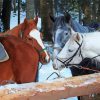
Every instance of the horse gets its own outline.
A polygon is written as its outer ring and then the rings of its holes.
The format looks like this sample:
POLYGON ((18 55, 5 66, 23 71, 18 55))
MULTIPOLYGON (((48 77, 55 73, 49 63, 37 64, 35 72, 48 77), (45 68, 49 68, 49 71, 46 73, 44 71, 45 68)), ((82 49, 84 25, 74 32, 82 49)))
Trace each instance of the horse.
POLYGON ((42 58, 44 58, 44 62, 41 63, 44 64, 48 63, 50 59, 49 60, 49 55, 45 49, 46 49, 44 46, 43 42, 41 40, 42 36, 42 32, 40 35, 40 33, 37 29, 38 17, 37 16, 33 19, 28 20, 25 18, 23 23, 22 23, 17 26, 16 26, 12 29, 0 34, 0 36, 5 35, 13 35, 14 36, 22 39, 26 42, 30 44, 37 49, 38 52, 42 52, 41 53, 42 58), (37 34, 39 38, 37 40, 36 37, 37 37, 36 34, 37 34), (34 30, 33 33, 30 31, 33 30, 34 30), (30 32, 32 35, 30 37, 30 32), (37 42, 34 42, 35 41, 37 42))
MULTIPOLYGON (((60 16, 56 17, 50 16, 51 19, 53 23, 52 34, 52 36, 54 44, 53 61, 55 59, 57 55, 64 46, 66 42, 67 42, 71 35, 72 35, 70 31, 70 27, 76 32, 86 33, 92 31, 92 29, 88 27, 82 25, 76 21, 72 19, 70 14, 68 13, 67 12, 64 16, 60 16)), ((54 64, 53 62, 53 66, 56 66, 54 64)))
POLYGON ((23 83, 32 82, 36 80, 36 76, 39 62, 44 62, 44 58, 41 55, 42 52, 38 52, 37 49, 36 49, 21 39, 16 37, 12 35, 2 35, 4 36, 0 36, 0 42, 5 50, 9 57, 7 60, 0 62, 0 85, 3 84, 9 83, 9 82, 13 81, 19 84, 23 83))
MULTIPOLYGON (((71 69, 72 75, 73 76, 84 75, 91 74, 96 72, 100 72, 100 46, 98 45, 100 42, 100 38, 99 40, 100 34, 100 32, 98 31, 90 33, 92 34, 88 34, 86 33, 82 34, 78 32, 74 32, 70 27, 70 31, 72 34, 68 41, 66 43, 62 50, 59 52, 55 60, 56 61, 55 64, 56 65, 55 68, 57 69, 61 69, 65 67, 69 67, 71 69)), ((78 97, 78 100, 81 100, 81 97, 78 97)))
MULTIPOLYGON (((2 44, 5 48, 8 53, 8 55, 7 54, 6 52, 4 55, 7 55, 6 58, 6 60, 2 60, 0 63, 1 69, 3 65, 3 67, 6 73, 7 68, 6 70, 5 66, 8 65, 8 74, 9 74, 11 75, 6 75, 9 76, 11 77, 6 78, 6 76, 2 79, 2 78, 1 76, 1 81, 11 79, 12 76, 12 80, 16 80, 14 81, 18 83, 31 82, 33 80, 34 82, 36 75, 37 69, 38 65, 37 67, 37 61, 39 64, 39 60, 42 64, 46 64, 50 61, 50 57, 42 41, 42 33, 40 32, 36 29, 32 29, 29 34, 29 35, 24 36, 22 40, 22 38, 15 37, 17 36, 5 34, 0 36, 0 43, 2 43, 2 44), (25 65, 26 67, 27 65, 27 69, 29 66, 29 70, 25 69, 23 69, 25 65), (14 66, 14 71, 12 69, 12 71, 10 70, 9 72, 9 68, 13 68, 14 66), (29 78, 30 76, 29 80, 26 74, 28 74, 30 75, 29 78), (28 52, 28 49, 31 48, 31 51, 28 52), (14 75, 11 74, 14 72, 15 71, 14 75), (31 47, 26 47, 29 45, 31 47), (21 68, 22 68, 22 70, 18 69, 21 68), (16 74, 17 76, 13 76, 16 74), (31 61, 28 60, 32 59, 31 60, 31 61), (27 48, 27 53, 26 51, 27 48), (35 61, 33 60, 36 59, 35 61), (29 63, 31 64, 26 64, 29 63), (34 68, 31 67, 33 66, 34 68), (26 71, 21 71, 24 70, 26 71), (32 73, 33 70, 33 75, 32 73), (25 53, 24 51, 25 49, 25 53), (33 56, 32 54, 33 52, 33 56), (24 58, 24 62, 23 60, 24 58), (17 69, 17 73, 16 71, 17 69), (18 55, 20 56, 17 56, 18 55), (17 74, 18 72, 18 75, 17 74), (16 78, 18 79, 15 79, 16 78)), ((4 71, 0 70, 4 73, 3 75, 5 74, 4 71)))
POLYGON ((61 67, 63 66, 64 68, 64 64, 66 66, 75 66, 75 65, 79 67, 80 69, 80 66, 87 66, 85 67, 90 66, 88 67, 93 68, 92 72, 93 74, 93 70, 96 69, 97 72, 100 72, 100 46, 98 45, 100 42, 100 38, 99 40, 100 34, 100 32, 99 31, 93 32, 90 34, 85 34, 87 33, 81 34, 82 33, 71 31, 73 32, 69 40, 68 40, 63 48, 57 56, 57 58, 59 61, 57 63, 57 67, 61 67))
POLYGON ((0 41, 4 47, 7 52, 9 56, 9 59, 6 61, 0 63, 0 84, 3 84, 8 81, 9 82, 11 80, 16 81, 14 82, 19 83, 30 82, 35 81, 35 78, 37 70, 39 59, 39 55, 37 51, 30 45, 26 43, 22 40, 13 36, 9 35, 10 36, 4 36, 0 37, 0 41))
MULTIPOLYGON (((90 32, 95 31, 94 29, 86 26, 84 26, 79 23, 71 18, 71 15, 68 13, 67 13, 63 16, 56 17, 50 16, 50 17, 53 23, 52 36, 54 44, 53 59, 53 68, 56 70, 60 70, 61 67, 62 70, 63 66, 61 63, 61 66, 59 66, 58 61, 60 64, 60 62, 57 58, 57 56, 64 46, 65 44, 70 38, 73 33, 74 32, 70 32, 74 30, 75 32, 79 32, 83 34, 86 33, 92 33, 90 32), (73 30, 70 29, 72 28, 73 30)), ((70 67, 71 72, 72 76, 84 75, 88 73, 92 73, 92 71, 90 72, 87 70, 80 69, 76 67, 70 67)), ((84 60, 80 62, 80 65, 84 65, 84 62, 88 59, 84 59, 84 60)))

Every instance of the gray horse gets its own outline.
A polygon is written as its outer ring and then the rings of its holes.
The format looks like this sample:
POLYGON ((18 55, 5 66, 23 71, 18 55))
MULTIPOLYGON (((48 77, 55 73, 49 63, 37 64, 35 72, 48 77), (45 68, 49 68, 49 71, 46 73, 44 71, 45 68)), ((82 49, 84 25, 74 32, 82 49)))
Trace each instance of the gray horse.
MULTIPOLYGON (((53 60, 54 63, 53 64, 54 69, 58 69, 59 68, 55 67, 55 63, 57 59, 56 58, 56 57, 61 50, 64 46, 65 44, 69 39, 73 32, 71 32, 71 27, 75 32, 79 32, 85 34, 83 33, 88 33, 92 31, 94 31, 94 29, 89 27, 84 26, 77 22, 78 21, 73 20, 70 14, 68 13, 63 16, 56 17, 50 16, 50 17, 54 24, 53 23, 52 33, 54 45, 53 60)), ((70 68, 73 76, 79 75, 81 74, 81 70, 77 68, 72 67, 70 68)), ((82 69, 82 74, 84 74, 84 72, 82 69)))

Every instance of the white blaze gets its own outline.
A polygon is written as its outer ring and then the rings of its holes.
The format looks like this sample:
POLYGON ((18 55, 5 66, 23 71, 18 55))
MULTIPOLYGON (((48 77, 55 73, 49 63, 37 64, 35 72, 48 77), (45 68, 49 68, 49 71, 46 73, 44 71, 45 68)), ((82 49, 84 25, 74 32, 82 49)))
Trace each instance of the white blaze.
MULTIPOLYGON (((30 36, 37 40, 38 44, 43 48, 41 49, 45 49, 45 47, 41 39, 40 33, 37 29, 33 29, 29 34, 29 36, 30 36)), ((46 57, 47 61, 49 60, 49 56, 46 50, 43 51, 46 53, 46 57)))

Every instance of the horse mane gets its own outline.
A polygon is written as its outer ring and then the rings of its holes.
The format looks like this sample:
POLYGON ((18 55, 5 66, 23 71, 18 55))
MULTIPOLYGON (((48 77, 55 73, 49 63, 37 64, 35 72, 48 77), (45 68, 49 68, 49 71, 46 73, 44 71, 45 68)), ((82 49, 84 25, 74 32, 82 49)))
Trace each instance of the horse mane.
POLYGON ((66 23, 65 18, 65 16, 59 16, 58 18, 57 16, 54 24, 53 30, 56 30, 58 27, 59 26, 63 27, 66 23))
POLYGON ((24 44, 30 47, 36 49, 23 40, 12 35, 7 34, 3 34, 5 35, 0 36, 0 42, 4 42, 2 41, 9 42, 10 43, 11 41, 11 44, 15 44, 13 46, 17 47, 16 46, 15 43, 21 44, 25 43, 24 44), (21 41, 22 41, 22 42, 21 43, 21 41))

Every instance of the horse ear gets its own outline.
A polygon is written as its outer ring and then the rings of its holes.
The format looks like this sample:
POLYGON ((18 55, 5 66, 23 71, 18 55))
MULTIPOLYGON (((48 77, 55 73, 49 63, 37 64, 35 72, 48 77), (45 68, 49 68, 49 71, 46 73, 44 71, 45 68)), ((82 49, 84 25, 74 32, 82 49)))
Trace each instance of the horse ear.
POLYGON ((24 20, 24 23, 27 23, 28 22, 26 17, 24 20))
POLYGON ((27 18, 25 18, 23 23, 22 27, 23 31, 27 25, 28 21, 27 18))
POLYGON ((80 41, 81 38, 79 33, 77 33, 75 39, 76 41, 80 41))
POLYGON ((37 15, 34 19, 34 20, 37 25, 38 21, 38 17, 37 15))
POLYGON ((71 19, 71 15, 67 12, 63 15, 65 15, 66 22, 69 23, 71 19))
POLYGON ((26 17, 24 20, 24 24, 27 25, 28 21, 26 17))
POLYGON ((51 20, 53 21, 51 22, 55 22, 55 17, 51 15, 49 15, 51 20))

